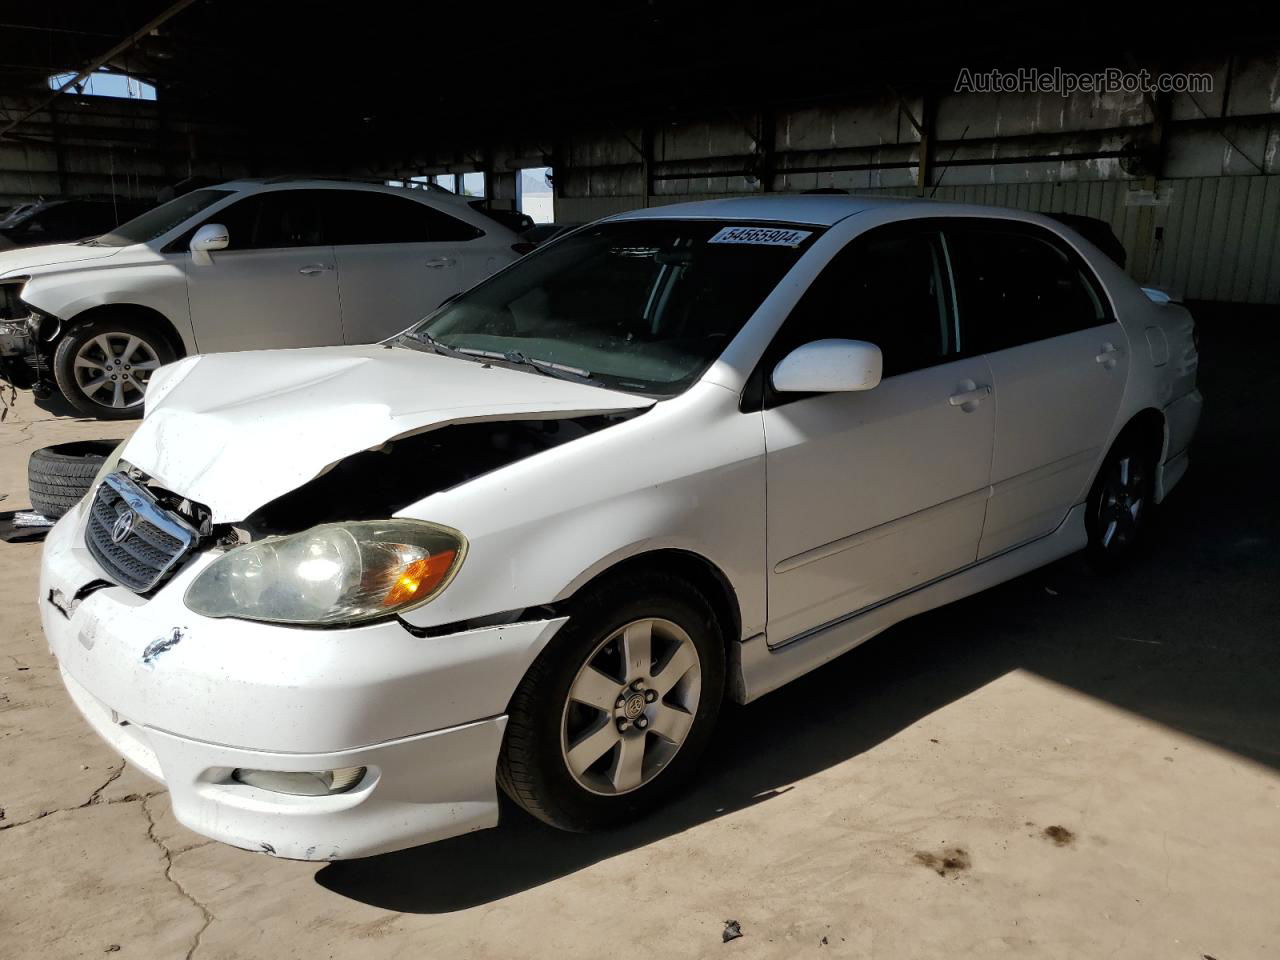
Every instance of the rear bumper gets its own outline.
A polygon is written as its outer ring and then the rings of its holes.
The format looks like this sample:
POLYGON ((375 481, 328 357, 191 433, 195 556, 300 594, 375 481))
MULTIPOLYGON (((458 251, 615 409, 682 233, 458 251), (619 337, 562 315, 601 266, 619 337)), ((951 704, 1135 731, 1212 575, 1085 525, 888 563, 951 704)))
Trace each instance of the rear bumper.
POLYGON ((44 629, 73 701, 94 729, 131 763, 168 786, 176 819, 200 834, 243 848, 296 859, 321 860, 364 856, 437 840, 497 824, 496 762, 506 723, 505 705, 531 662, 564 621, 532 621, 432 637, 415 637, 395 621, 341 630, 307 630, 195 616, 180 601, 187 585, 210 558, 198 558, 149 600, 118 587, 81 591, 102 576, 84 546, 79 507, 58 522, 45 541, 39 601, 44 629), (363 781, 345 793, 321 797, 283 795, 241 783, 230 776, 236 768, 291 772, 367 767, 363 781))
POLYGON ((1164 409, 1167 435, 1164 461, 1157 467, 1156 486, 1156 501, 1161 502, 1183 477, 1189 466, 1189 446, 1198 428, 1203 406, 1202 396, 1198 390, 1194 390, 1172 403, 1164 409))

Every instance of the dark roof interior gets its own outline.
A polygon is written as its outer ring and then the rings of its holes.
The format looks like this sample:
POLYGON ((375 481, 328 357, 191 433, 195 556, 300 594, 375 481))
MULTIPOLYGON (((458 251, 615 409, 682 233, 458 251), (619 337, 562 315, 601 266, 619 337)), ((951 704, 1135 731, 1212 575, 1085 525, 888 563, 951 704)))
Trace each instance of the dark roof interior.
MULTIPOLYGON (((1201 56, 1275 49, 1279 32, 1274 3, 1181 7, 1065 5, 1047 14, 1044 4, 997 2, 981 5, 951 3, 867 4, 801 1, 764 5, 643 0, 495 5, 316 4, 197 0, 112 62, 158 85, 165 109, 195 119, 230 122, 284 136, 363 137, 389 145, 415 138, 478 140, 523 133, 549 135, 576 126, 701 110, 846 96, 895 84, 904 93, 925 84, 951 84, 959 66, 1173 66, 1201 56)), ((85 65, 171 6, 169 0, 64 0, 0 13, 0 94, 39 97, 49 74, 85 65)))

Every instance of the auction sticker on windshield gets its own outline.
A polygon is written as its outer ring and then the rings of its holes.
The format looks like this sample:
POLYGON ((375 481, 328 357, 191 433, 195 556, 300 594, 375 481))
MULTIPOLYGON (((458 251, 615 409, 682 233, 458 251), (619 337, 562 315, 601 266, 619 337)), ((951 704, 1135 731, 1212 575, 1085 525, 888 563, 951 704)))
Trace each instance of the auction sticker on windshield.
POLYGON ((811 235, 811 231, 777 228, 746 226, 724 227, 706 242, 711 243, 769 245, 796 247, 811 235))

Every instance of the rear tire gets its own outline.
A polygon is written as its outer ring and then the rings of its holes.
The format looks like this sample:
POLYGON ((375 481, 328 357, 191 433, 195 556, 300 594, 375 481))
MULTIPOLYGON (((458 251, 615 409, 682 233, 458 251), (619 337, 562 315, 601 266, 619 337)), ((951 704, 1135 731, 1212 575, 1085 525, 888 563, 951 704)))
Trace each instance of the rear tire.
POLYGON ((93 318, 73 325, 58 343, 53 360, 54 377, 63 396, 79 411, 89 416, 107 420, 134 419, 142 416, 146 385, 155 369, 176 359, 176 353, 166 338, 151 326, 122 313, 103 311, 93 318))
POLYGON ((585 831, 625 824, 652 810, 690 780, 707 745, 723 697, 725 669, 724 639, 713 611, 701 595, 682 580, 663 574, 641 573, 608 580, 574 603, 569 619, 535 661, 512 697, 497 773, 499 786, 522 808, 547 823, 565 830, 585 831))
POLYGON ((103 462, 119 444, 119 439, 65 443, 37 450, 29 457, 28 470, 29 494, 33 510, 51 519, 59 518, 72 508, 88 491, 103 462))
POLYGON ((1086 524, 1088 535, 1087 557, 1093 566, 1101 572, 1112 572, 1128 564, 1145 546, 1146 533, 1154 507, 1155 459, 1147 446, 1134 437, 1120 437, 1102 465, 1087 501, 1086 524))

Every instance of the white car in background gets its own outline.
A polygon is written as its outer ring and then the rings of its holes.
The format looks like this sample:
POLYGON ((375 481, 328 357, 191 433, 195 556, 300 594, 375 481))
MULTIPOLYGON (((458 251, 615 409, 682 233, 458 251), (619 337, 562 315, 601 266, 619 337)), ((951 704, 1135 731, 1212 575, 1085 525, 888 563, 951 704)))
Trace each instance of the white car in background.
POLYGON ((56 388, 80 411, 106 420, 140 416, 148 381, 155 368, 187 355, 265 348, 373 343, 405 328, 449 298, 517 258, 524 248, 518 235, 481 210, 481 202, 435 190, 410 190, 360 182, 282 178, 267 181, 241 180, 189 192, 91 240, 0 252, 0 375, 21 387, 56 388))
POLYGON ((104 466, 94 490, 51 530, 44 549, 39 599, 43 625, 72 697, 92 726, 132 763, 168 785, 176 818, 195 831, 250 850, 308 860, 366 856, 495 825, 498 785, 530 813, 569 830, 603 827, 641 816, 693 776, 723 700, 750 702, 899 621, 1086 548, 1102 568, 1122 561, 1140 542, 1154 507, 1184 475, 1201 405, 1192 316, 1178 303, 1154 303, 1118 266, 1070 229, 1044 217, 993 208, 850 197, 806 196, 715 201, 635 211, 576 230, 467 292, 384 345, 187 358, 154 375, 142 425, 104 466))

